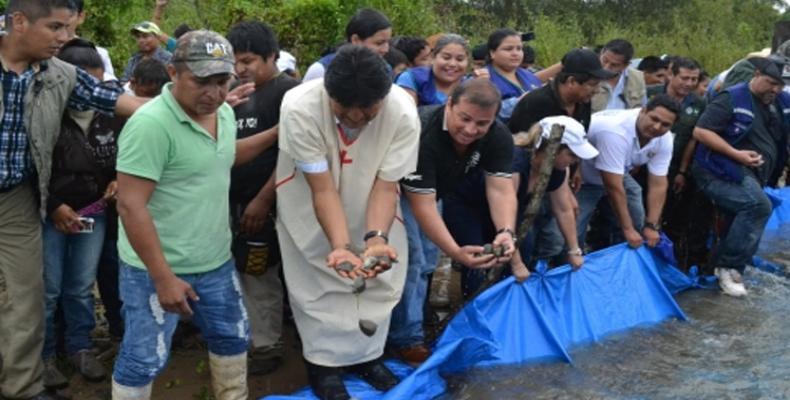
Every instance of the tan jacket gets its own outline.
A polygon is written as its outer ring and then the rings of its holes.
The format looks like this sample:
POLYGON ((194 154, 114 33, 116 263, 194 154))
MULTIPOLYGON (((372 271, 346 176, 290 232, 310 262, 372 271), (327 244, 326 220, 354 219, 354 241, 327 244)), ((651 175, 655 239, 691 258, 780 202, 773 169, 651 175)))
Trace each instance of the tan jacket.
MULTIPOLYGON (((641 107, 642 103, 646 96, 646 87, 643 73, 636 69, 628 67, 625 79, 624 89, 622 94, 624 98, 627 108, 634 108, 641 107)), ((604 82, 599 87, 592 99, 592 112, 594 113, 605 109, 609 101, 613 88, 604 82)))

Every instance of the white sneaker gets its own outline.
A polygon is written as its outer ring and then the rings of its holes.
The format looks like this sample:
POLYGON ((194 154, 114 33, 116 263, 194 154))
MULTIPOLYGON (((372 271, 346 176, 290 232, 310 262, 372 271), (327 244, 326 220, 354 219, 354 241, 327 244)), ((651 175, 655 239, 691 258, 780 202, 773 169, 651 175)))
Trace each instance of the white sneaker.
POLYGON ((734 297, 739 297, 746 296, 748 293, 744 286, 741 275, 737 270, 725 268, 715 268, 714 272, 718 279, 719 285, 724 294, 734 297))

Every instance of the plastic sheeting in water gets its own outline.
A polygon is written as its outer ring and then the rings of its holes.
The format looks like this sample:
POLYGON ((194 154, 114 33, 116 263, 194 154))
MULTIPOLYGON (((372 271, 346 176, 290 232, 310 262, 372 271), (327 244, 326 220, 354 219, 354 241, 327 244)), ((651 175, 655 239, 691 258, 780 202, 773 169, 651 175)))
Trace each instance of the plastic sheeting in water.
MULTIPOLYGON (((437 342, 432 357, 413 372, 401 363, 388 363, 403 380, 399 385, 385 394, 376 391, 358 378, 349 376, 346 382, 351 395, 361 400, 374 399, 429 399, 444 393, 445 383, 440 374, 464 371, 469 368, 557 360, 572 362, 567 350, 572 346, 597 341, 607 335, 634 327, 652 325, 670 318, 685 320, 685 315, 671 296, 673 292, 694 287, 695 281, 675 269, 653 251, 644 247, 634 250, 623 244, 588 255, 583 269, 573 273, 568 265, 546 271, 542 266, 523 284, 516 283, 512 277, 502 281, 479 296, 456 315, 437 342)), ((311 391, 307 388, 291 396, 268 396, 268 400, 293 399, 316 399, 311 391)))
MULTIPOLYGON (((670 318, 687 319, 671 295, 687 289, 715 286, 715 280, 698 276, 695 267, 687 275, 673 267, 671 243, 663 240, 658 249, 650 250, 644 247, 634 250, 622 244, 588 255, 583 269, 572 273, 569 266, 548 270, 541 266, 524 284, 518 284, 511 277, 495 285, 466 306, 450 323, 437 343, 432 356, 416 370, 395 360, 386 363, 403 381, 387 393, 378 392, 359 378, 348 376, 345 383, 351 395, 361 400, 386 399, 430 399, 445 393, 446 385, 440 374, 458 372, 469 368, 557 360, 572 362, 567 350, 573 346, 600 340, 607 335, 634 327, 651 325, 670 318)), ((766 234, 790 222, 790 188, 765 190, 771 195, 775 208, 766 228, 766 234)), ((267 396, 266 400, 317 399, 308 387, 290 396, 267 396)), ((756 256, 755 262, 760 268, 764 263, 756 256)))
POLYGON ((765 191, 771 197, 774 204, 774 210, 766 226, 766 231, 774 230, 778 229, 780 225, 790 223, 790 187, 786 187, 781 189, 766 188, 765 191))

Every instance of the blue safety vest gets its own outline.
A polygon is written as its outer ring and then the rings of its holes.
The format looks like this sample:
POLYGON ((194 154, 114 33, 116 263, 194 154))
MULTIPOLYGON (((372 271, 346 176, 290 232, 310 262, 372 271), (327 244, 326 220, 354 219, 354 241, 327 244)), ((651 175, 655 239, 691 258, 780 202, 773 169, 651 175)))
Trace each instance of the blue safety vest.
POLYGON ((411 68, 410 71, 414 79, 416 86, 419 106, 441 104, 441 103, 437 101, 437 90, 434 81, 432 69, 430 66, 422 66, 420 67, 411 68))
MULTIPOLYGON (((730 94, 733 111, 733 115, 728 126, 722 136, 733 148, 750 133, 754 119, 752 95, 747 81, 725 89, 730 94)), ((702 167, 706 169, 715 176, 726 181, 740 183, 743 178, 743 172, 741 164, 724 155, 714 151, 701 143, 697 147, 695 154, 695 161, 702 167)), ((790 127, 790 95, 782 91, 776 101, 776 106, 782 113, 785 131, 790 127)), ((787 152, 787 133, 779 147, 779 153, 776 165, 776 171, 772 171, 769 184, 774 184, 783 168, 787 152)))
POLYGON ((335 58, 336 54, 335 52, 334 52, 320 58, 317 62, 321 64, 324 68, 326 70, 334 58, 335 58))
POLYGON ((520 85, 517 85, 501 75, 491 64, 487 64, 487 68, 489 72, 489 79, 500 91, 503 100, 515 97, 518 97, 525 93, 539 88, 542 86, 542 82, 534 74, 523 68, 517 68, 516 75, 520 85))

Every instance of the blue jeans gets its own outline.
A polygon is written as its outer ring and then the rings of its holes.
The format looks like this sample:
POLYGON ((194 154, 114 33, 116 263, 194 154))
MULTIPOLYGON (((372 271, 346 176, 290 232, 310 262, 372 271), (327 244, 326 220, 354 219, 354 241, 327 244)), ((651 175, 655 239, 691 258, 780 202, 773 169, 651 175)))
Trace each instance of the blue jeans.
MULTIPOLYGON (((405 228, 408 238, 409 263, 406 280, 400 302, 393 310, 388 341, 391 346, 398 348, 424 343, 423 320, 423 307, 428 294, 428 277, 435 269, 438 262, 439 248, 425 236, 412 212, 406 196, 401 196, 401 205, 405 228)), ((440 210, 442 205, 437 205, 440 210)))
POLYGON ((692 170, 699 189, 710 198, 715 207, 734 216, 729 229, 712 254, 711 264, 718 267, 734 268, 742 272, 757 251, 763 231, 772 212, 772 206, 771 202, 764 192, 762 186, 750 172, 744 172, 744 178, 741 183, 728 182, 717 178, 703 168, 694 165, 692 170))
MULTIPOLYGON (((124 386, 139 387, 149 384, 164 368, 167 361, 173 333, 180 318, 178 314, 165 312, 160 305, 154 284, 147 271, 133 267, 121 261, 120 268, 120 293, 123 304, 122 310, 125 327, 125 332, 119 353, 114 366, 113 379, 124 386)), ((230 259, 217 269, 201 274, 178 275, 179 278, 190 284, 199 297, 199 301, 189 303, 193 312, 192 321, 199 327, 211 353, 223 356, 240 355, 248 350, 249 323, 243 302, 241 284, 233 263, 230 259)))
MULTIPOLYGON (((444 202, 444 220, 455 241, 461 246, 470 245, 481 245, 492 242, 496 234, 496 229, 491 218, 487 202, 484 207, 470 204, 454 196, 449 196, 444 202)), ((524 239, 518 245, 522 260, 529 266, 533 262, 539 259, 552 259, 561 255, 565 242, 551 210, 550 197, 545 195, 540 210, 534 221, 533 225, 524 239)), ((461 272, 462 295, 466 299, 470 298, 488 278, 489 270, 468 268, 464 267, 461 272)), ((519 231, 525 205, 519 208, 515 229, 519 231)), ((506 266, 502 273, 502 278, 509 276, 511 269, 506 266)))
MULTIPOLYGON (((564 259, 563 249, 565 248, 565 240, 560 230, 556 219, 551 208, 550 194, 548 193, 544 197, 542 206, 534 221, 533 226, 530 230, 524 242, 520 245, 522 260, 529 265, 533 261, 559 258, 564 259)), ((521 221, 523 220, 522 215, 519 215, 517 228, 520 228, 521 221)))
MULTIPOLYGON (((473 202, 451 193, 444 201, 443 217, 446 225, 453 238, 460 247, 469 245, 480 246, 492 242, 496 234, 496 230, 490 216, 490 210, 487 202, 473 202)), ((486 280, 489 269, 473 269, 463 266, 461 273, 461 282, 462 294, 465 299, 473 295, 486 280)), ((480 189, 485 190, 484 186, 480 189)))
POLYGON ((89 336, 95 325, 93 286, 96 279, 97 268, 102 249, 105 234, 106 222, 104 215, 92 216, 95 220, 94 231, 89 233, 66 234, 56 229, 50 218, 44 222, 42 231, 44 255, 44 267, 43 274, 45 289, 45 340, 41 358, 46 360, 55 356, 56 341, 54 325, 55 315, 59 301, 63 309, 65 328, 65 348, 68 355, 94 347, 89 336))
MULTIPOLYGON (((576 195, 579 206, 579 215, 577 219, 577 226, 578 242, 580 247, 584 249, 585 238, 588 226, 593 213, 598 206, 599 201, 607 196, 604 186, 591 184, 584 184, 576 195)), ((623 185, 625 190, 628 208, 632 223, 634 227, 637 231, 641 232, 645 219, 645 211, 642 194, 642 188, 630 174, 623 175, 623 185)), ((610 245, 624 241, 621 230, 616 230, 614 243, 609 243, 610 245)), ((615 215, 613 220, 608 222, 613 226, 620 226, 615 215)))

